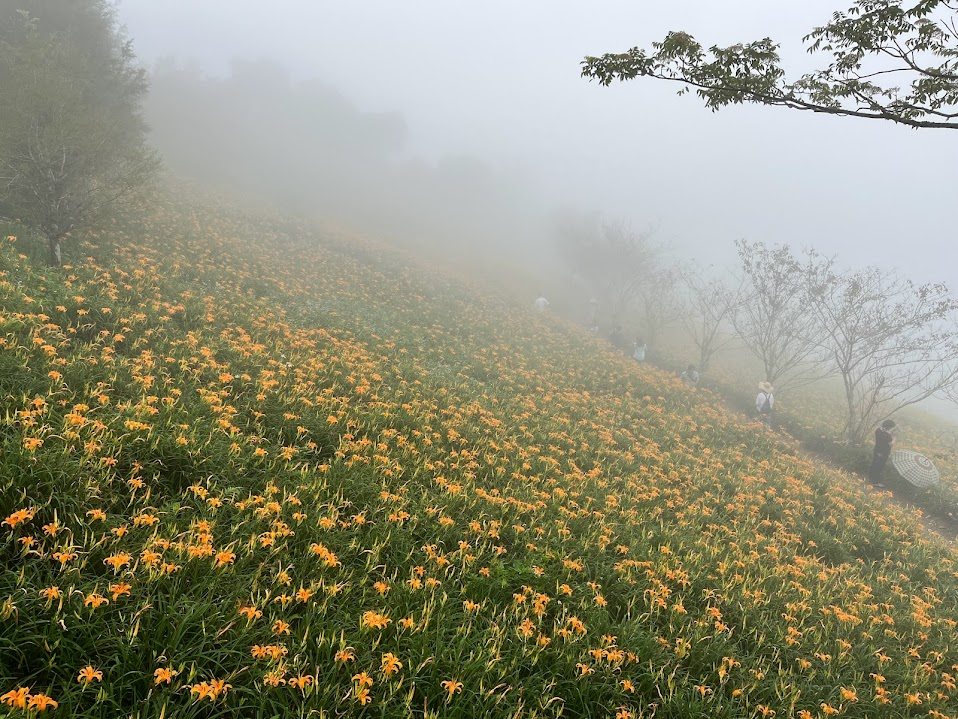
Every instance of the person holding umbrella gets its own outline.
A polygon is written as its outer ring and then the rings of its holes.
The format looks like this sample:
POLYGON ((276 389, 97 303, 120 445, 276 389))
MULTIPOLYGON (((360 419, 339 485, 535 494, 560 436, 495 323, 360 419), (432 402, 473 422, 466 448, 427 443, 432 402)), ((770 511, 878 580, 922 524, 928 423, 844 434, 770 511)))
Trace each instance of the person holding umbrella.
POLYGON ((868 481, 878 487, 884 487, 881 483, 885 466, 889 458, 894 440, 893 432, 897 424, 892 419, 885 419, 875 433, 875 446, 873 452, 873 460, 868 475, 868 481))

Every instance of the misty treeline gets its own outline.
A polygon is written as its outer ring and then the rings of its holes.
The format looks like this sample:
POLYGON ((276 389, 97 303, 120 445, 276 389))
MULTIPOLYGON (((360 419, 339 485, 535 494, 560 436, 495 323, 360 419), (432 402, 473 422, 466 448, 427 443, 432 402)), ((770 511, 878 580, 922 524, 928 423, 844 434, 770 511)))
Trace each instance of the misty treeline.
POLYGON ((845 403, 845 439, 850 443, 862 443, 876 422, 931 397, 958 400, 958 304, 944 283, 916 284, 894 271, 877 267, 849 268, 811 248, 798 254, 786 246, 744 241, 736 242, 738 263, 729 267, 705 267, 673 257, 664 247, 654 245, 652 232, 637 232, 620 222, 608 222, 594 216, 567 216, 557 232, 557 244, 574 276, 583 318, 591 325, 595 303, 586 304, 588 296, 596 300, 609 327, 626 324, 637 327, 653 352, 664 329, 679 325, 698 352, 699 368, 707 371, 717 352, 732 346, 746 349, 760 362, 765 379, 782 391, 830 378, 841 380, 845 403))
POLYGON ((294 80, 287 71, 267 60, 234 61, 225 76, 208 75, 189 65, 166 59, 154 68, 145 109, 153 140, 169 167, 179 174, 253 193, 288 209, 344 221, 357 229, 381 234, 388 238, 445 246, 446 250, 489 255, 506 250, 513 256, 518 248, 548 244, 535 193, 520 179, 468 154, 448 155, 432 162, 417 158, 410 146, 406 121, 399 112, 371 112, 360 109, 339 89, 319 79, 294 80))

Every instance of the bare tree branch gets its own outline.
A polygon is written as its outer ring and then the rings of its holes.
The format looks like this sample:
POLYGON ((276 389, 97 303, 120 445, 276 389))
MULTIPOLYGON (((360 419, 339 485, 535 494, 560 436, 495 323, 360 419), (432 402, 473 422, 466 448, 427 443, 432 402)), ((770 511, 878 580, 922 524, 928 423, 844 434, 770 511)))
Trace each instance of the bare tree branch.
POLYGON ((826 358, 823 352, 820 326, 807 310, 807 301, 801 266, 786 246, 770 247, 761 243, 739 241, 737 245, 743 277, 740 311, 730 316, 733 325, 742 342, 763 363, 764 379, 781 389, 793 388, 816 381, 822 377, 826 358))
POLYGON ((834 262, 809 251, 805 277, 808 283, 809 309, 818 319, 824 335, 823 346, 829 355, 831 364, 843 382, 846 407, 846 440, 851 443, 861 442, 876 421, 929 398, 949 391, 958 379, 958 344, 946 330, 958 304, 951 299, 947 287, 941 284, 916 286, 892 273, 873 268, 841 272, 835 270, 834 262))
POLYGON ((724 281, 718 278, 708 278, 706 269, 691 265, 682 274, 682 280, 686 289, 686 301, 682 321, 687 333, 699 351, 699 369, 704 372, 708 370, 714 355, 736 341, 735 334, 723 332, 741 306, 741 286, 733 289, 726 285, 724 281))

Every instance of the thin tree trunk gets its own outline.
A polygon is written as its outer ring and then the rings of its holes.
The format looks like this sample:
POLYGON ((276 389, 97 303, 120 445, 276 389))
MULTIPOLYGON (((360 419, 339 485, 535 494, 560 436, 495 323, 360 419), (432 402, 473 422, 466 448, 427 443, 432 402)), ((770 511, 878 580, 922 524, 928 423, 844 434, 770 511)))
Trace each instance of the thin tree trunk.
POLYGON ((847 421, 845 433, 846 437, 846 445, 852 446, 856 444, 861 430, 861 423, 856 413, 854 390, 850 387, 848 377, 843 374, 843 379, 845 386, 847 413, 847 421))

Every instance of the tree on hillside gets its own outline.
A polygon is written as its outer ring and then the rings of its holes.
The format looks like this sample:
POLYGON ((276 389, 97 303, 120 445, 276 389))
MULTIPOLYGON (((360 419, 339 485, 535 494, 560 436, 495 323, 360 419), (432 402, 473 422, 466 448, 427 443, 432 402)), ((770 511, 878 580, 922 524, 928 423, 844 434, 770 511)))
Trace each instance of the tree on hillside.
POLYGON ((699 352, 698 366, 701 371, 707 371, 715 354, 735 341, 730 324, 741 303, 738 291, 730 287, 720 278, 708 277, 704 269, 696 267, 687 269, 681 276, 686 292, 685 311, 682 316, 682 321, 688 335, 692 340, 699 352))
POLYGON ((140 106, 147 87, 145 72, 136 66, 131 44, 118 29, 112 6, 103 0, 82 0, 66 3, 49 0, 0 0, 0 87, 4 88, 0 109, 0 215, 16 219, 37 229, 47 238, 50 264, 61 265, 61 242, 73 230, 90 224, 108 207, 140 190, 152 179, 160 166, 157 157, 145 144, 146 129, 140 115, 140 106))
POLYGON ((685 299, 681 290, 681 282, 680 273, 677 267, 662 267, 653 270, 646 278, 639 288, 638 294, 641 313, 641 324, 645 340, 655 352, 663 331, 680 320, 686 311, 685 299))
POLYGON ((737 334, 747 348, 762 362, 765 380, 781 389, 809 383, 821 377, 824 360, 820 325, 808 306, 806 276, 810 270, 797 259, 786 246, 769 246, 759 242, 737 241, 737 246, 743 277, 741 302, 738 312, 729 317, 737 334))
POLYGON ((815 314, 824 333, 824 343, 830 362, 843 381, 846 406, 845 439, 850 443, 862 443, 875 423, 906 407, 947 391, 958 382, 958 344, 951 319, 958 306, 943 283, 917 286, 893 273, 870 267, 855 271, 836 272, 832 261, 824 261, 814 253, 809 253, 812 259, 807 266, 809 309, 815 314))
POLYGON ((567 264, 585 283, 592 294, 600 298, 610 307, 613 322, 620 321, 626 309, 632 305, 644 284, 648 282, 658 266, 660 250, 651 245, 651 232, 638 233, 622 222, 603 221, 597 214, 584 218, 563 218, 558 229, 558 247, 567 264))
POLYGON ((830 53, 832 60, 823 68, 788 83, 778 52, 780 46, 768 38, 749 43, 705 48, 686 32, 669 32, 662 41, 652 43, 652 52, 634 46, 627 52, 584 58, 581 74, 607 86, 614 80, 626 81, 641 76, 681 83, 680 95, 693 88, 713 111, 732 104, 755 103, 826 114, 885 120, 917 128, 958 129, 958 0, 858 0, 844 13, 835 12, 830 23, 817 27, 803 38, 809 53, 830 53))

